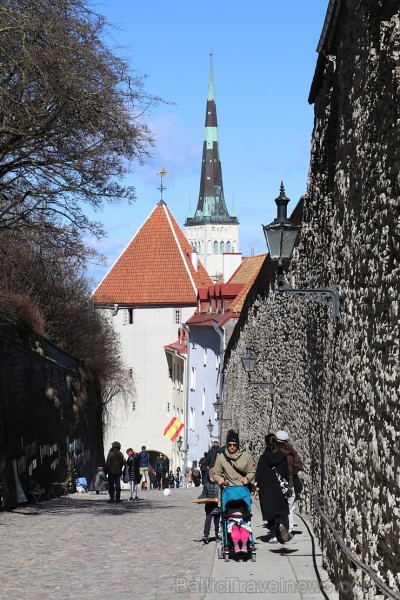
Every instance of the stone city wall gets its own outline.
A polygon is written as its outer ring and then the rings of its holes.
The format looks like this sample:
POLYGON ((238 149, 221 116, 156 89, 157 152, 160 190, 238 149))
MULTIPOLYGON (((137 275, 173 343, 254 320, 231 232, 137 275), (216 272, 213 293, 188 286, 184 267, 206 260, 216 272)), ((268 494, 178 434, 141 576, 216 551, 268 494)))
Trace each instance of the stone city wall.
POLYGON ((89 483, 98 465, 104 463, 102 431, 102 417, 99 387, 92 372, 88 371, 77 359, 63 352, 42 337, 26 329, 2 326, 0 330, 0 508, 11 508, 22 502, 25 497, 30 500, 29 491, 36 488, 48 490, 52 483, 65 481, 74 469, 80 475, 86 477, 89 483))
POLYGON ((224 417, 231 415, 242 439, 257 458, 263 449, 265 433, 284 427, 290 432, 290 438, 305 462, 305 489, 300 508, 311 515, 323 547, 326 567, 339 589, 341 598, 384 598, 373 579, 348 559, 315 508, 316 497, 347 548, 387 585, 399 593, 400 518, 400 407, 399 304, 400 178, 399 171, 400 1, 345 0, 336 4, 341 7, 323 42, 310 97, 316 108, 307 196, 302 199, 294 217, 302 210, 302 234, 286 277, 297 288, 320 288, 336 283, 340 292, 340 317, 332 318, 327 307, 276 291, 276 267, 268 257, 253 287, 226 352, 224 380, 224 417), (239 359, 249 345, 258 354, 253 380, 275 382, 275 393, 250 385, 239 359))

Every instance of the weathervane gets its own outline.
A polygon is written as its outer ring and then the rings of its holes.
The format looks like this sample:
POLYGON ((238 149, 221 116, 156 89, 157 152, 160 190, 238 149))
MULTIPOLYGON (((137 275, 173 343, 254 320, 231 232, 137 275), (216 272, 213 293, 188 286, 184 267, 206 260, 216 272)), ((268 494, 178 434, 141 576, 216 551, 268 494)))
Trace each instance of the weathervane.
POLYGON ((155 175, 160 177, 160 187, 156 188, 159 190, 160 190, 161 196, 161 201, 163 200, 162 196, 163 190, 167 189, 163 186, 163 177, 165 177, 167 173, 167 171, 165 168, 161 168, 163 169, 158 173, 155 175))

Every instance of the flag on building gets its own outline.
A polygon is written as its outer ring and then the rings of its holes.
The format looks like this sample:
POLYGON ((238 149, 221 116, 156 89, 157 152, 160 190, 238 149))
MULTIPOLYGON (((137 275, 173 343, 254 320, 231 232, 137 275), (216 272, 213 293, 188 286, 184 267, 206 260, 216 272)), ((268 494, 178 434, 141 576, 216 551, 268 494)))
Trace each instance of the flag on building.
POLYGON ((173 442, 177 437, 181 431, 184 427, 184 424, 178 419, 174 417, 173 417, 169 423, 164 430, 164 436, 168 438, 173 442))

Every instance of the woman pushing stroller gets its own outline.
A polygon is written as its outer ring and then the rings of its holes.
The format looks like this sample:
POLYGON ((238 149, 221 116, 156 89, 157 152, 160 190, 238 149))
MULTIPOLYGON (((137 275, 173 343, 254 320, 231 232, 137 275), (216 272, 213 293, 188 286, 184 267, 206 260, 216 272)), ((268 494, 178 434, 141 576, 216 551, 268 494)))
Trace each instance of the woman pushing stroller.
POLYGON ((221 449, 217 455, 213 473, 215 481, 222 487, 222 514, 221 518, 222 532, 222 545, 220 553, 220 557, 224 556, 226 561, 229 560, 229 549, 233 546, 235 555, 246 554, 251 551, 252 560, 255 560, 255 552, 254 543, 251 532, 251 500, 250 489, 255 476, 255 466, 251 455, 240 447, 238 434, 231 429, 227 435, 225 447, 221 449), (230 536, 231 544, 228 536, 230 536))

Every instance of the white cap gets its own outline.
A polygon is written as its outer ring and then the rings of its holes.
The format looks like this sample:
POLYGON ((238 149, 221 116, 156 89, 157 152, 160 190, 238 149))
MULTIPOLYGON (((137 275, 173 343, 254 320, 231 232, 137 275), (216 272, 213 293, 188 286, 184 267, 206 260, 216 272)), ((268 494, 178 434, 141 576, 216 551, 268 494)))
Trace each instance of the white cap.
POLYGON ((283 430, 278 430, 275 435, 278 441, 287 441, 289 436, 288 432, 287 432, 283 430))

